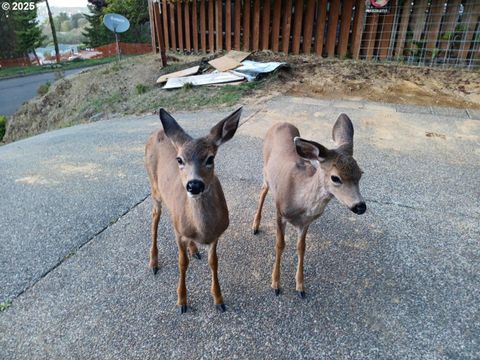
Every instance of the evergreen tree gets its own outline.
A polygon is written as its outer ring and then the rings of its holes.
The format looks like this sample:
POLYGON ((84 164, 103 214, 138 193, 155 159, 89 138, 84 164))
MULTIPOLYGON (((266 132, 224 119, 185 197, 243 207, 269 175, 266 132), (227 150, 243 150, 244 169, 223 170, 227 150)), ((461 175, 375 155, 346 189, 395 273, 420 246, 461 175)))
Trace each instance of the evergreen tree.
POLYGON ((102 8, 98 8, 97 6, 88 4, 88 7, 90 11, 90 14, 84 14, 89 24, 85 31, 82 33, 86 38, 85 44, 89 47, 96 47, 114 42, 115 40, 114 34, 105 27, 103 23, 103 15, 102 8))
POLYGON ((36 48, 42 45, 46 37, 42 35, 42 31, 36 19, 37 17, 37 10, 35 6, 35 10, 26 10, 14 12, 15 35, 17 39, 16 48, 17 53, 27 57, 32 51, 38 63, 40 62, 35 51, 36 48))

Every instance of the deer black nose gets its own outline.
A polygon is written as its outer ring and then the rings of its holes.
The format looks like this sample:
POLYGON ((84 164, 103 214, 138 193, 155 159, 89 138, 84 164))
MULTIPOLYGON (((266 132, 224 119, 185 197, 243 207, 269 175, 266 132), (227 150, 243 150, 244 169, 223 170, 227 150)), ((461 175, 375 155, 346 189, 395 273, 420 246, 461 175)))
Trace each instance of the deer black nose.
POLYGON ((192 180, 188 182, 186 186, 187 191, 193 195, 197 195, 203 192, 205 188, 205 186, 203 182, 199 180, 192 180))
POLYGON ((352 211, 357 214, 362 214, 366 212, 366 204, 363 202, 357 204, 351 208, 351 212, 352 211))

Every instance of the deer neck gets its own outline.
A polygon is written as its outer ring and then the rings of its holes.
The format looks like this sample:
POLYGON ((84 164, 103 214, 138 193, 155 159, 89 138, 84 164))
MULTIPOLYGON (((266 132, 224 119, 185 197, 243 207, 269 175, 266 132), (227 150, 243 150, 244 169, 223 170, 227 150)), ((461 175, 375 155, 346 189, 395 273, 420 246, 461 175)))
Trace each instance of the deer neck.
POLYGON ((322 214, 324 209, 333 196, 332 194, 328 192, 325 186, 324 182, 325 174, 321 167, 318 166, 315 173, 311 176, 307 177, 302 187, 302 198, 301 200, 305 207, 307 216, 317 216, 322 214))
POLYGON ((193 226, 198 237, 209 240, 220 236, 228 226, 228 212, 221 187, 218 189, 215 183, 210 185, 208 189, 199 198, 193 198, 187 197, 186 202, 186 211, 187 215, 190 219, 193 226))

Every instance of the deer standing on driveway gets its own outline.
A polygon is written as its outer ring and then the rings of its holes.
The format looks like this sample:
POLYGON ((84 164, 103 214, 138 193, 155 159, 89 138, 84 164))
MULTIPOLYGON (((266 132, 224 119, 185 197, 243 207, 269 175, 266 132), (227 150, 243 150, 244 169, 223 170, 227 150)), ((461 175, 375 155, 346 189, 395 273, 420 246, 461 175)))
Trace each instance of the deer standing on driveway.
POLYGON ((305 297, 303 268, 305 248, 305 240, 309 225, 321 215, 329 201, 334 197, 356 214, 363 214, 366 210, 366 205, 359 191, 359 182, 362 172, 353 157, 353 138, 354 132, 352 123, 347 115, 341 114, 334 125, 332 135, 336 148, 328 149, 320 144, 300 138, 299 130, 290 123, 280 123, 272 126, 267 132, 263 148, 264 165, 263 170, 264 178, 257 211, 253 223, 253 233, 257 234, 261 219, 261 212, 267 192, 271 189, 276 207, 276 251, 275 262, 272 275, 272 286, 276 295, 280 295, 280 266, 281 258, 285 245, 285 229, 287 221, 298 230, 297 252, 298 258, 296 277, 296 289, 301 297, 305 297))
POLYGON ((211 292, 217 309, 223 312, 225 308, 217 275, 217 255, 216 251, 218 239, 229 225, 229 214, 223 191, 218 178, 214 172, 214 159, 219 146, 232 138, 237 129, 242 109, 241 107, 212 128, 207 136, 194 139, 187 134, 170 114, 163 109, 160 109, 160 119, 164 128, 153 133, 146 142, 145 162, 150 182, 152 194, 152 215, 150 261, 150 265, 155 275, 158 270, 157 234, 162 204, 166 205, 170 212, 179 253, 178 257, 179 275, 177 294, 181 313, 187 312, 187 294, 185 278, 189 262, 187 247, 191 256, 201 258, 195 243, 209 245, 208 262, 211 268, 212 278, 211 292))

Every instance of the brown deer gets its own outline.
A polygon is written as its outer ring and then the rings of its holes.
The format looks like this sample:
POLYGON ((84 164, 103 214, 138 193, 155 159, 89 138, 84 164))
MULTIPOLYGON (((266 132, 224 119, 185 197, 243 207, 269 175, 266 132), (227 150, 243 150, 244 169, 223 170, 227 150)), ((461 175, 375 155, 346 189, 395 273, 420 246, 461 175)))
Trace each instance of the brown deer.
POLYGON ((300 138, 299 130, 290 123, 280 123, 273 126, 267 132, 263 148, 264 165, 263 170, 264 178, 257 211, 253 223, 253 233, 257 234, 261 219, 261 213, 265 198, 269 190, 272 189, 276 210, 276 251, 275 262, 272 275, 272 286, 276 295, 280 295, 280 263, 285 244, 284 240, 286 223, 292 224, 298 231, 297 249, 298 259, 296 278, 296 289, 301 297, 305 297, 303 268, 305 248, 305 239, 310 224, 321 216, 328 202, 334 197, 356 214, 363 214, 366 210, 366 205, 359 191, 359 182, 362 172, 353 157, 353 138, 354 132, 352 123, 347 115, 341 114, 334 125, 332 135, 336 148, 328 149, 320 144, 300 138))
POLYGON ((242 110, 241 107, 212 128, 207 136, 194 139, 187 134, 170 114, 163 109, 159 112, 163 130, 155 131, 148 139, 145 150, 145 162, 150 182, 152 194, 152 212, 150 266, 156 275, 158 268, 157 232, 163 203, 169 210, 174 229, 178 250, 179 281, 177 290, 178 300, 177 304, 182 314, 187 311, 187 294, 185 278, 189 262, 187 247, 192 257, 201 258, 196 244, 209 245, 208 262, 211 268, 212 278, 211 292, 217 309, 223 312, 225 308, 217 275, 217 241, 229 224, 228 210, 221 185, 214 171, 214 160, 219 146, 232 138, 237 129, 242 110))

